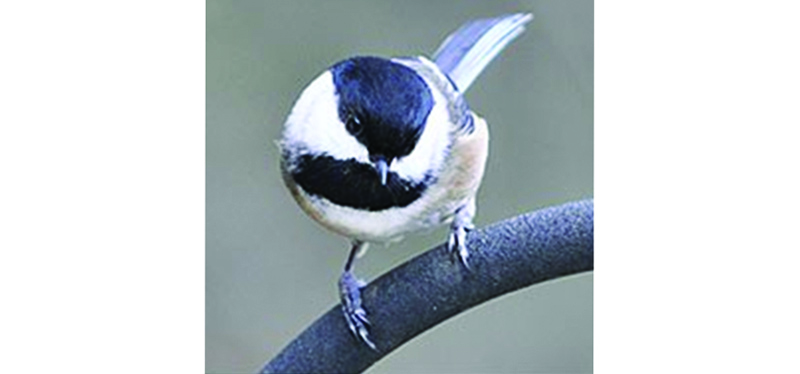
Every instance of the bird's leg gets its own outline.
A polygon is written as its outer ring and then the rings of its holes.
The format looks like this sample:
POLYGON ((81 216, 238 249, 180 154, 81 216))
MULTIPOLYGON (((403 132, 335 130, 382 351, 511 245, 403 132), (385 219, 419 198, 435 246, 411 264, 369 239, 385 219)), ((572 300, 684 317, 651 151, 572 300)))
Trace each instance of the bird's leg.
POLYGON ((451 225, 451 230, 448 241, 447 247, 451 254, 456 255, 465 268, 469 269, 468 260, 469 254, 466 245, 466 233, 474 228, 472 221, 475 214, 476 208, 474 197, 468 203, 456 210, 455 216, 451 225))
POLYGON ((354 240, 343 272, 339 281, 339 289, 342 308, 343 313, 349 328, 356 338, 362 341, 375 351, 377 347, 369 340, 367 327, 370 323, 366 317, 366 312, 362 305, 361 294, 361 290, 366 284, 361 280, 355 277, 352 271, 353 264, 357 253, 366 247, 367 243, 358 240, 354 240))

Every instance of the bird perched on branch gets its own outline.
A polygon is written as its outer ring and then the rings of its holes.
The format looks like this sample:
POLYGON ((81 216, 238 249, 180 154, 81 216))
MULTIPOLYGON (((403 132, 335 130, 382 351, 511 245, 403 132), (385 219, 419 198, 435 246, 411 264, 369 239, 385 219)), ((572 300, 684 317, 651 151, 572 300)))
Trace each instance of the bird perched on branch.
POLYGON ((281 167, 285 183, 302 209, 325 228, 351 239, 352 246, 339 282, 342 309, 348 325, 353 334, 371 348, 377 348, 369 337, 367 313, 361 302, 360 290, 364 284, 352 272, 355 256, 364 251, 368 243, 399 240, 405 234, 446 224, 451 228, 447 246, 465 267, 469 266, 466 233, 471 229, 476 210, 475 198, 483 176, 488 150, 488 129, 485 121, 469 109, 463 94, 497 54, 524 31, 524 26, 534 17, 530 14, 512 14, 494 18, 473 20, 449 35, 430 60, 425 57, 353 57, 334 64, 309 84, 301 94, 287 119, 280 144, 282 156, 281 167))

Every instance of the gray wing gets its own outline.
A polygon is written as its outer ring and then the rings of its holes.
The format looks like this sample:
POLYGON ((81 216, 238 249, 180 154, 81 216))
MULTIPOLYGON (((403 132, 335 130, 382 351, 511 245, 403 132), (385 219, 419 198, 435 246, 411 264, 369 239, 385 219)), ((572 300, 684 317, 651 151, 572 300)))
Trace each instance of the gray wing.
POLYGON ((513 40, 525 30, 525 24, 533 20, 533 15, 529 13, 518 13, 487 19, 481 19, 470 21, 448 36, 433 56, 434 61, 441 70, 449 76, 460 92, 465 92, 477 77, 496 56, 502 50, 513 40))

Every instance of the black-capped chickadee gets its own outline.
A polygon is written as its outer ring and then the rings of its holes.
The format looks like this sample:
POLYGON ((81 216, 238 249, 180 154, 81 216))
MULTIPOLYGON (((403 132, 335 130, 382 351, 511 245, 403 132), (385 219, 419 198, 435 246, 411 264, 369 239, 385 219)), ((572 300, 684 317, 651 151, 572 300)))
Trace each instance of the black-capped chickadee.
POLYGON ((360 289, 365 285, 352 274, 354 258, 366 249, 367 243, 396 241, 405 234, 449 223, 452 227, 447 246, 467 267, 469 254, 464 241, 476 211, 475 197, 481 182, 488 151, 488 130, 485 121, 470 110, 462 96, 474 80, 503 48, 524 31, 524 25, 534 18, 531 14, 513 14, 495 18, 474 20, 464 25, 446 39, 434 55, 433 61, 421 56, 396 58, 354 57, 335 64, 318 77, 302 92, 286 122, 281 142, 283 177, 293 196, 304 211, 323 226, 350 239, 352 247, 339 283, 340 294, 344 315, 353 334, 375 350, 374 345, 368 337, 366 312, 361 304, 360 289))

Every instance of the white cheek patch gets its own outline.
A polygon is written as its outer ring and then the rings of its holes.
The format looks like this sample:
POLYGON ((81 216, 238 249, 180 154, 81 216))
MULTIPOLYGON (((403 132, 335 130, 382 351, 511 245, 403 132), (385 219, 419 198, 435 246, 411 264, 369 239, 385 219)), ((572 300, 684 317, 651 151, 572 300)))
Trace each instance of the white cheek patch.
MULTIPOLYGON (((354 159, 360 162, 370 164, 368 149, 348 132, 338 116, 338 101, 331 72, 326 71, 317 78, 304 90, 294 106, 286 122, 282 142, 282 149, 314 154, 325 154, 340 160, 354 159)), ((446 157, 451 140, 453 126, 450 122, 450 118, 447 108, 448 103, 444 95, 428 82, 433 96, 434 105, 428 116, 425 128, 412 153, 391 163, 389 170, 398 174, 401 178, 418 182, 423 181, 427 174, 436 173, 441 167, 446 157)))
POLYGON ((345 126, 339 118, 337 105, 338 101, 332 75, 328 70, 317 78, 304 90, 294 106, 286 122, 282 141, 284 149, 294 150, 305 149, 305 152, 316 154, 326 154, 340 160, 355 159, 361 162, 369 163, 368 150, 345 130, 345 126))
POLYGON ((436 173, 442 165, 447 154, 451 139, 451 133, 453 126, 450 122, 446 98, 428 81, 428 86, 431 90, 435 104, 428 116, 425 128, 414 149, 408 156, 395 160, 390 167, 390 171, 394 171, 404 179, 410 179, 420 183, 428 173, 436 173))

